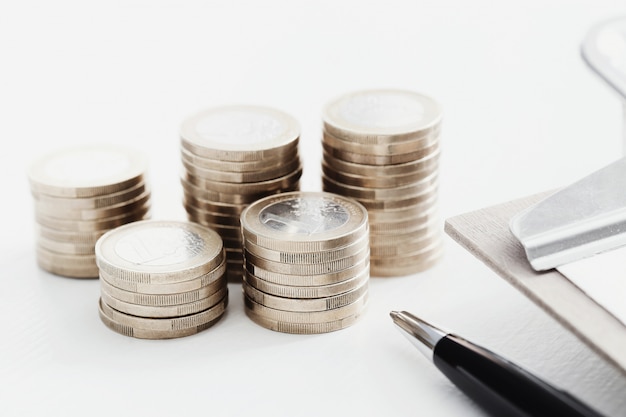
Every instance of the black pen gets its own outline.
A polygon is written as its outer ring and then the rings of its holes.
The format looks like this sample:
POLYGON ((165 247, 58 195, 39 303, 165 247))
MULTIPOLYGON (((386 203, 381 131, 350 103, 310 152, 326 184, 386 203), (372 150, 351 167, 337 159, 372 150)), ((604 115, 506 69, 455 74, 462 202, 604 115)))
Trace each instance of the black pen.
POLYGON ((402 329, 411 342, 428 357, 432 359, 437 368, 466 394, 494 416, 521 417, 539 416, 598 417, 602 415, 569 394, 556 388, 494 353, 453 334, 449 334, 407 312, 394 312, 390 313, 394 323, 402 329))

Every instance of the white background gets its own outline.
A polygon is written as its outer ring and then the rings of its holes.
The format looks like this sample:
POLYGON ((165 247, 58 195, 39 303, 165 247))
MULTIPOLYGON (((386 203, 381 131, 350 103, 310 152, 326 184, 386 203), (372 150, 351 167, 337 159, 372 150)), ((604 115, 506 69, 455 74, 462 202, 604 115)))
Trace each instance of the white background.
POLYGON ((2 203, 0 254, 0 415, 306 415, 480 416, 483 412, 462 394, 395 330, 387 312, 403 308, 501 353, 610 415, 626 415, 626 380, 527 299, 446 237, 446 256, 436 268, 415 276, 372 280, 368 313, 357 325, 339 332, 313 336, 279 334, 254 325, 244 314, 239 285, 230 284, 231 300, 226 316, 216 326, 196 336, 170 341, 144 341, 121 336, 106 328, 97 318, 98 281, 60 278, 39 270, 35 263, 32 201, 25 173, 32 156, 62 145, 80 143, 125 143, 145 151, 150 157, 155 219, 182 219, 178 126, 185 117, 209 106, 236 103, 262 104, 284 109, 301 122, 305 190, 320 190, 320 110, 329 99, 356 89, 379 87, 405 88, 426 93, 440 101, 445 111, 440 203, 443 218, 571 183, 621 156, 621 107, 617 96, 586 68, 579 56, 579 43, 594 22, 626 12, 623 1, 494 2, 418 1, 220 1, 3 1, 0 5, 0 137, 4 146, 0 156, 2 203))

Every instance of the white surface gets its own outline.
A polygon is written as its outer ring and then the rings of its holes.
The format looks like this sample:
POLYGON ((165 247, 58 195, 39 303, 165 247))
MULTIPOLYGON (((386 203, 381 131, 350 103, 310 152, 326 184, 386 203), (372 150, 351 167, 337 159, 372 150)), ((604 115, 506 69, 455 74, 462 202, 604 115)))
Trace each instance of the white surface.
POLYGON ((622 247, 564 265, 556 268, 572 282, 624 324, 626 324, 626 304, 624 300, 626 293, 626 281, 623 274, 626 269, 626 247, 622 247))
POLYGON ((621 107, 618 98, 586 68, 579 56, 579 43, 592 23, 624 12, 623 1, 532 2, 514 6, 506 2, 397 2, 282 2, 132 1, 118 2, 5 2, 0 5, 0 136, 6 146, 0 157, 3 197, 0 271, 0 415, 303 415, 378 415, 477 416, 483 414, 394 329, 387 312, 403 308, 501 353, 611 415, 622 415, 626 407, 626 380, 539 309, 448 238, 446 258, 435 268, 418 276, 372 280, 369 311, 360 323, 344 331, 312 337, 274 333, 247 320, 237 286, 231 285, 231 300, 226 317, 216 326, 196 336, 170 341, 142 341, 115 334, 99 322, 96 306, 99 290, 97 281, 72 280, 49 275, 35 267, 33 213, 25 171, 34 154, 66 144, 110 142, 130 144, 146 151, 150 157, 156 219, 182 219, 178 127, 184 118, 210 106, 235 103, 266 104, 291 113, 302 125, 302 153, 305 157, 304 190, 319 190, 321 109, 327 101, 347 91, 364 88, 408 88, 431 95, 440 101, 445 111, 441 176, 441 212, 446 217, 565 185, 621 155, 621 107))

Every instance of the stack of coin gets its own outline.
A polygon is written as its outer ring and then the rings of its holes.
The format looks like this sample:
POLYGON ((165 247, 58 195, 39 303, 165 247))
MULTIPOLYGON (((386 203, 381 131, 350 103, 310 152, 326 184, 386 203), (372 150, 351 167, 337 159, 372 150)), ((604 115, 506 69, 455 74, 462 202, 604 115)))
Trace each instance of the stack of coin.
POLYGON ((263 197, 281 192, 299 190, 299 181, 302 171, 298 150, 299 134, 299 125, 293 118, 282 112, 270 108, 250 106, 225 106, 204 111, 184 121, 181 128, 181 150, 184 173, 181 180, 184 191, 184 204, 189 220, 209 227, 217 231, 223 239, 227 255, 229 277, 240 280, 243 273, 242 245, 240 227, 240 215, 247 205, 263 197))
POLYGON ((437 214, 438 168, 442 112, 438 104, 430 98, 413 92, 393 90, 372 90, 348 94, 329 103, 324 110, 322 181, 324 190, 356 199, 368 209, 370 225, 371 269, 372 276, 387 276, 406 275, 427 269, 440 258, 442 251, 442 228, 437 214))
POLYGON ((94 247, 98 238, 111 228, 148 217, 150 208, 150 193, 146 181, 147 162, 143 155, 127 148, 107 145, 94 146, 80 146, 58 150, 41 157, 31 165, 28 175, 35 206, 35 217, 38 225, 37 248, 37 261, 40 267, 55 274, 71 277, 85 278, 98 276, 94 247))
POLYGON ((226 264, 222 241, 217 233, 197 224, 183 222, 147 220, 126 225, 113 230, 102 236, 96 244, 96 256, 100 272, 101 294, 99 309, 101 320, 111 329, 122 334, 139 338, 156 339, 176 338, 197 333, 213 325, 224 313, 228 300, 227 280, 225 274, 226 264))
POLYGON ((293 192, 264 198, 249 206, 242 214, 241 223, 244 242, 245 274, 243 285, 246 313, 257 324, 275 331, 304 334, 322 333, 342 329, 354 323, 362 313, 366 305, 369 276, 369 243, 367 213, 365 208, 353 200, 329 193, 293 192))

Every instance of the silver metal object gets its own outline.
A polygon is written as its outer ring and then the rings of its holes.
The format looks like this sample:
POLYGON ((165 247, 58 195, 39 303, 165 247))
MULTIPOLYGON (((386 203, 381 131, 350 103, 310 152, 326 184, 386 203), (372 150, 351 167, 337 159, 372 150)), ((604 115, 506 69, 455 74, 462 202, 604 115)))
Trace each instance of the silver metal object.
POLYGON ((391 311, 390 315, 395 324, 399 327, 410 342, 414 345, 427 357, 432 359, 433 355, 433 350, 435 346, 447 333, 436 327, 427 323, 408 312, 402 311, 403 312, 391 311))
POLYGON ((616 91, 621 95, 623 110, 623 128, 622 132, 624 153, 626 154, 626 17, 620 17, 601 22, 594 26, 587 34, 581 46, 581 53, 584 60, 592 70, 596 73, 616 91))
POLYGON ((622 246, 626 244, 626 158, 623 158, 559 191, 524 212, 520 213, 511 220, 510 227, 512 232, 520 241, 524 247, 531 266, 538 271, 552 268, 622 246))

